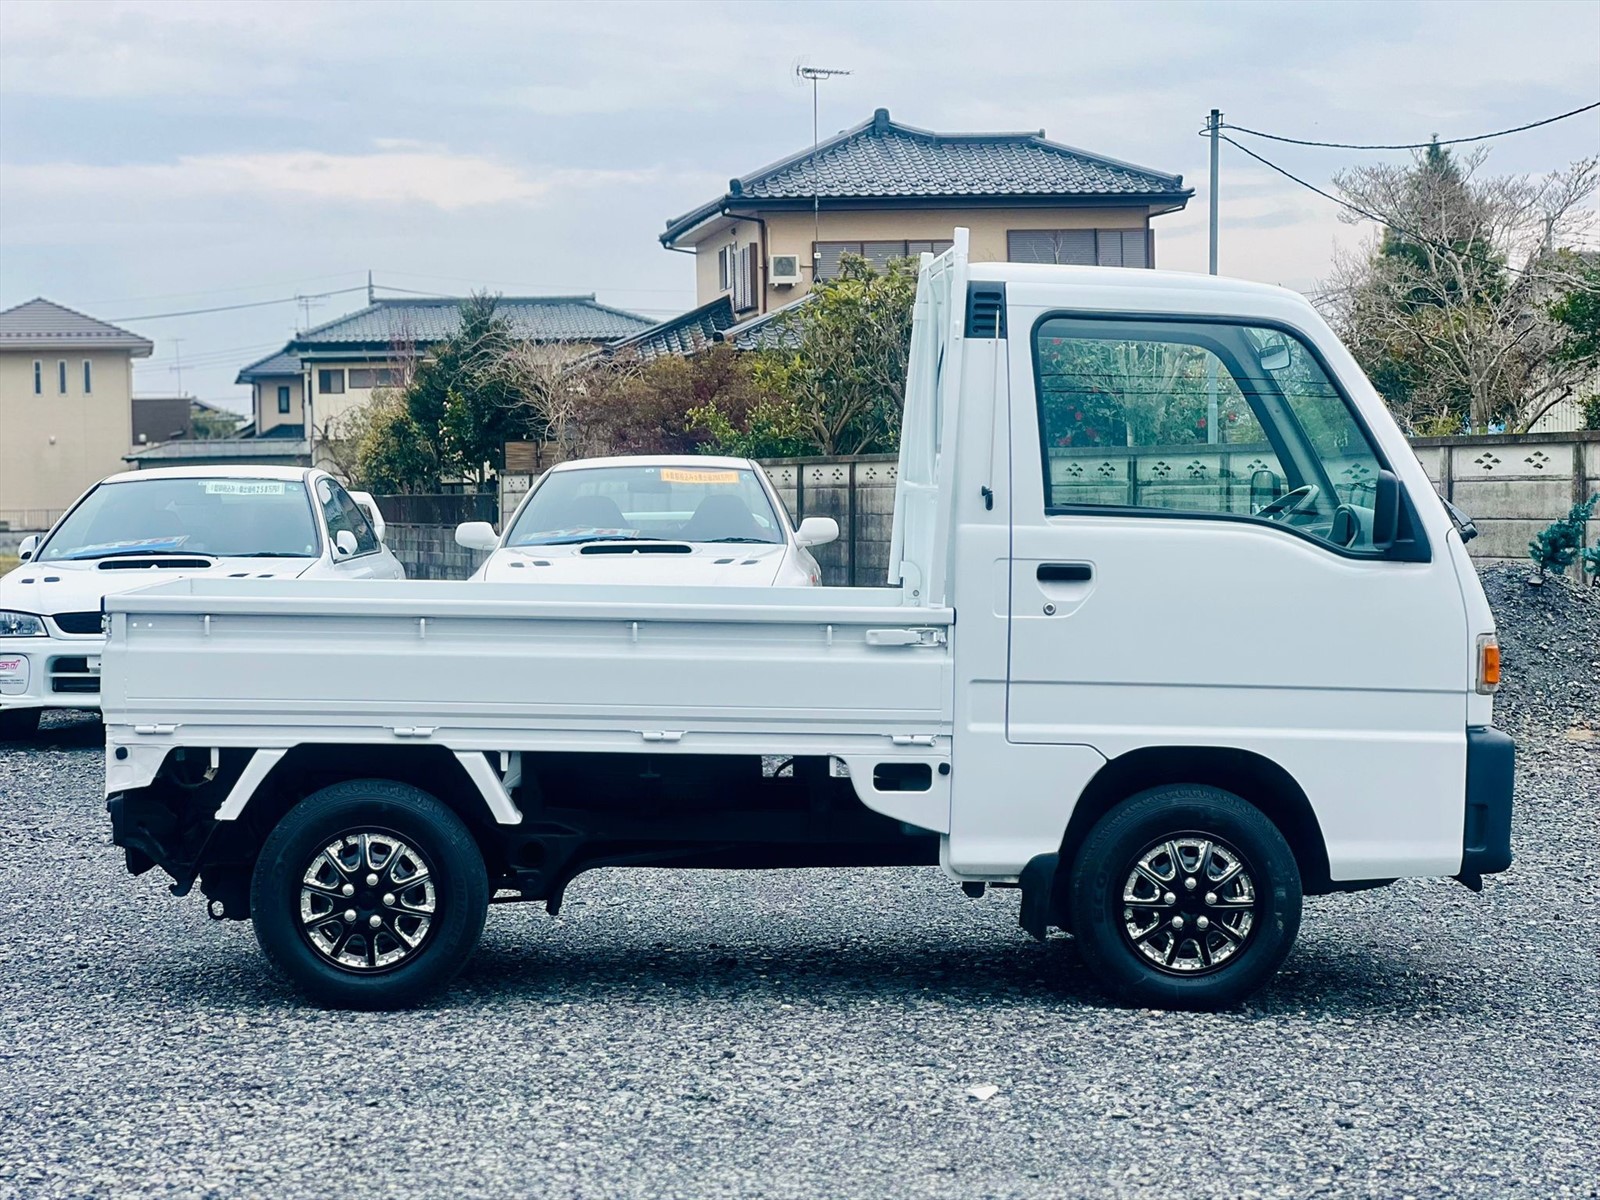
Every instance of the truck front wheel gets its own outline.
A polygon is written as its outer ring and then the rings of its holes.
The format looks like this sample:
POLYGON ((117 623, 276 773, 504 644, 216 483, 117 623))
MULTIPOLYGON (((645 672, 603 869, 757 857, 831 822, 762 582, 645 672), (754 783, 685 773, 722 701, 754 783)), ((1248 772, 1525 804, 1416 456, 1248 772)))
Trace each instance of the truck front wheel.
POLYGON ((445 986, 468 960, 482 932, 489 896, 486 870, 479 848, 460 818, 435 798, 415 788, 385 779, 341 782, 313 794, 292 808, 267 837, 252 877, 251 915, 258 942, 266 954, 312 1001, 333 1007, 392 1009, 410 1006, 445 986))
POLYGON ((1278 828, 1259 810, 1231 793, 1213 787, 1184 785, 1156 788, 1133 797, 1111 810, 1093 827, 1076 854, 1068 884, 1070 918, 1084 961, 1116 1000, 1144 1007, 1211 1009, 1233 1005, 1260 987, 1278 969, 1294 943, 1301 917, 1301 881, 1294 856, 1278 828))

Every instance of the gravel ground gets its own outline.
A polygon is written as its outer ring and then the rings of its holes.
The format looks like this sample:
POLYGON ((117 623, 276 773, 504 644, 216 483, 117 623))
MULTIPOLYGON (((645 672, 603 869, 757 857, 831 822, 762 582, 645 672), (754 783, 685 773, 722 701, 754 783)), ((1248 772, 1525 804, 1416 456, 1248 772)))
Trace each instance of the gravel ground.
POLYGON ((32 749, 0 748, 0 981, 0 1195, 717 1197, 1249 1196, 1596 1196, 1592 1107, 1600 1086, 1595 1040, 1597 899, 1589 864, 1600 788, 1600 741, 1567 736, 1594 715, 1594 675, 1560 675, 1580 654, 1535 659, 1508 629, 1509 661, 1542 663, 1507 705, 1521 738, 1515 866, 1476 897, 1451 882, 1411 881, 1374 892, 1309 900, 1300 943, 1277 981, 1240 1012, 1210 1015, 1114 1010, 1098 999, 1066 941, 1039 946, 1017 930, 1015 892, 969 901, 932 870, 733 874, 610 870, 581 878, 558 921, 527 905, 496 908, 475 962, 443 999, 410 1014, 338 1014, 305 1008, 267 972, 246 924, 209 922, 199 898, 172 899, 154 874, 128 879, 101 812, 98 725, 55 721, 32 749), (1540 708, 1539 691, 1574 707, 1540 708))

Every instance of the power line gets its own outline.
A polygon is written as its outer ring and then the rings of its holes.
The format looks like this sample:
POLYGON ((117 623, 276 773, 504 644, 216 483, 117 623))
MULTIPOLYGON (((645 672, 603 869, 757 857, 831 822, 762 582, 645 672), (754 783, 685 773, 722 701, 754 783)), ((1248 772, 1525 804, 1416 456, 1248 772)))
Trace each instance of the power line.
POLYGON ((1223 128, 1283 143, 1320 148, 1335 148, 1353 150, 1401 150, 1424 149, 1434 145, 1442 146, 1464 144, 1493 139, 1541 127, 1599 108, 1599 100, 1560 114, 1508 129, 1473 136, 1406 144, 1356 144, 1320 141, 1287 137, 1226 123, 1223 128))
MULTIPOLYGON (((1222 141, 1227 142, 1251 158, 1286 178, 1318 195, 1417 242, 1450 249, 1443 243, 1399 225, 1379 215, 1330 193, 1297 176, 1225 135, 1218 135, 1222 141)), ((1522 275, 1522 269, 1466 251, 1461 251, 1462 256, 1485 265, 1522 275)))
MULTIPOLYGON (((171 312, 112 318, 113 321, 130 322, 182 317, 263 307, 286 303, 297 303, 302 297, 291 297, 230 305, 171 312)), ((317 293, 319 297, 345 294, 366 291, 365 285, 361 286, 317 293)))

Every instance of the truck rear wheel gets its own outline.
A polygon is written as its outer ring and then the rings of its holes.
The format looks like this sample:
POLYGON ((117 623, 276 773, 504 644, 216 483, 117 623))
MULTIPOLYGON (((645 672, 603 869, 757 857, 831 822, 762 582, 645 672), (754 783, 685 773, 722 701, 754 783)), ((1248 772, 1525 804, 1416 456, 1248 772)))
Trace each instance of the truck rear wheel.
POLYGON ((1236 1004, 1265 983, 1288 955, 1300 926, 1302 885, 1294 855, 1276 826, 1255 807, 1225 790, 1182 784, 1145 791, 1114 808, 1092 828, 1075 857, 1067 895, 1072 928, 1085 961, 1109 993, 1119 1001, 1144 1007, 1212 1009, 1236 1004))
POLYGON ((339 783, 312 794, 289 811, 267 838, 252 875, 251 914, 258 942, 266 954, 312 1001, 334 1007, 389 1009, 411 1006, 446 985, 469 959, 482 931, 489 897, 487 876, 480 849, 459 817, 431 795, 393 780, 362 780, 339 783))

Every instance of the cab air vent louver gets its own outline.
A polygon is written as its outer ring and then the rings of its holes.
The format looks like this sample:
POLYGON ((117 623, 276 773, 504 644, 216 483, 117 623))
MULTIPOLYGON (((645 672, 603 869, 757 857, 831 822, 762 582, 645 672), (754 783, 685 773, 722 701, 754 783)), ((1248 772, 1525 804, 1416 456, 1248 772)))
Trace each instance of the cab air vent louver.
POLYGON ((1004 314, 1005 300, 1005 285, 1001 283, 970 283, 968 289, 965 336, 970 339, 1004 339, 1006 335, 1004 314))

